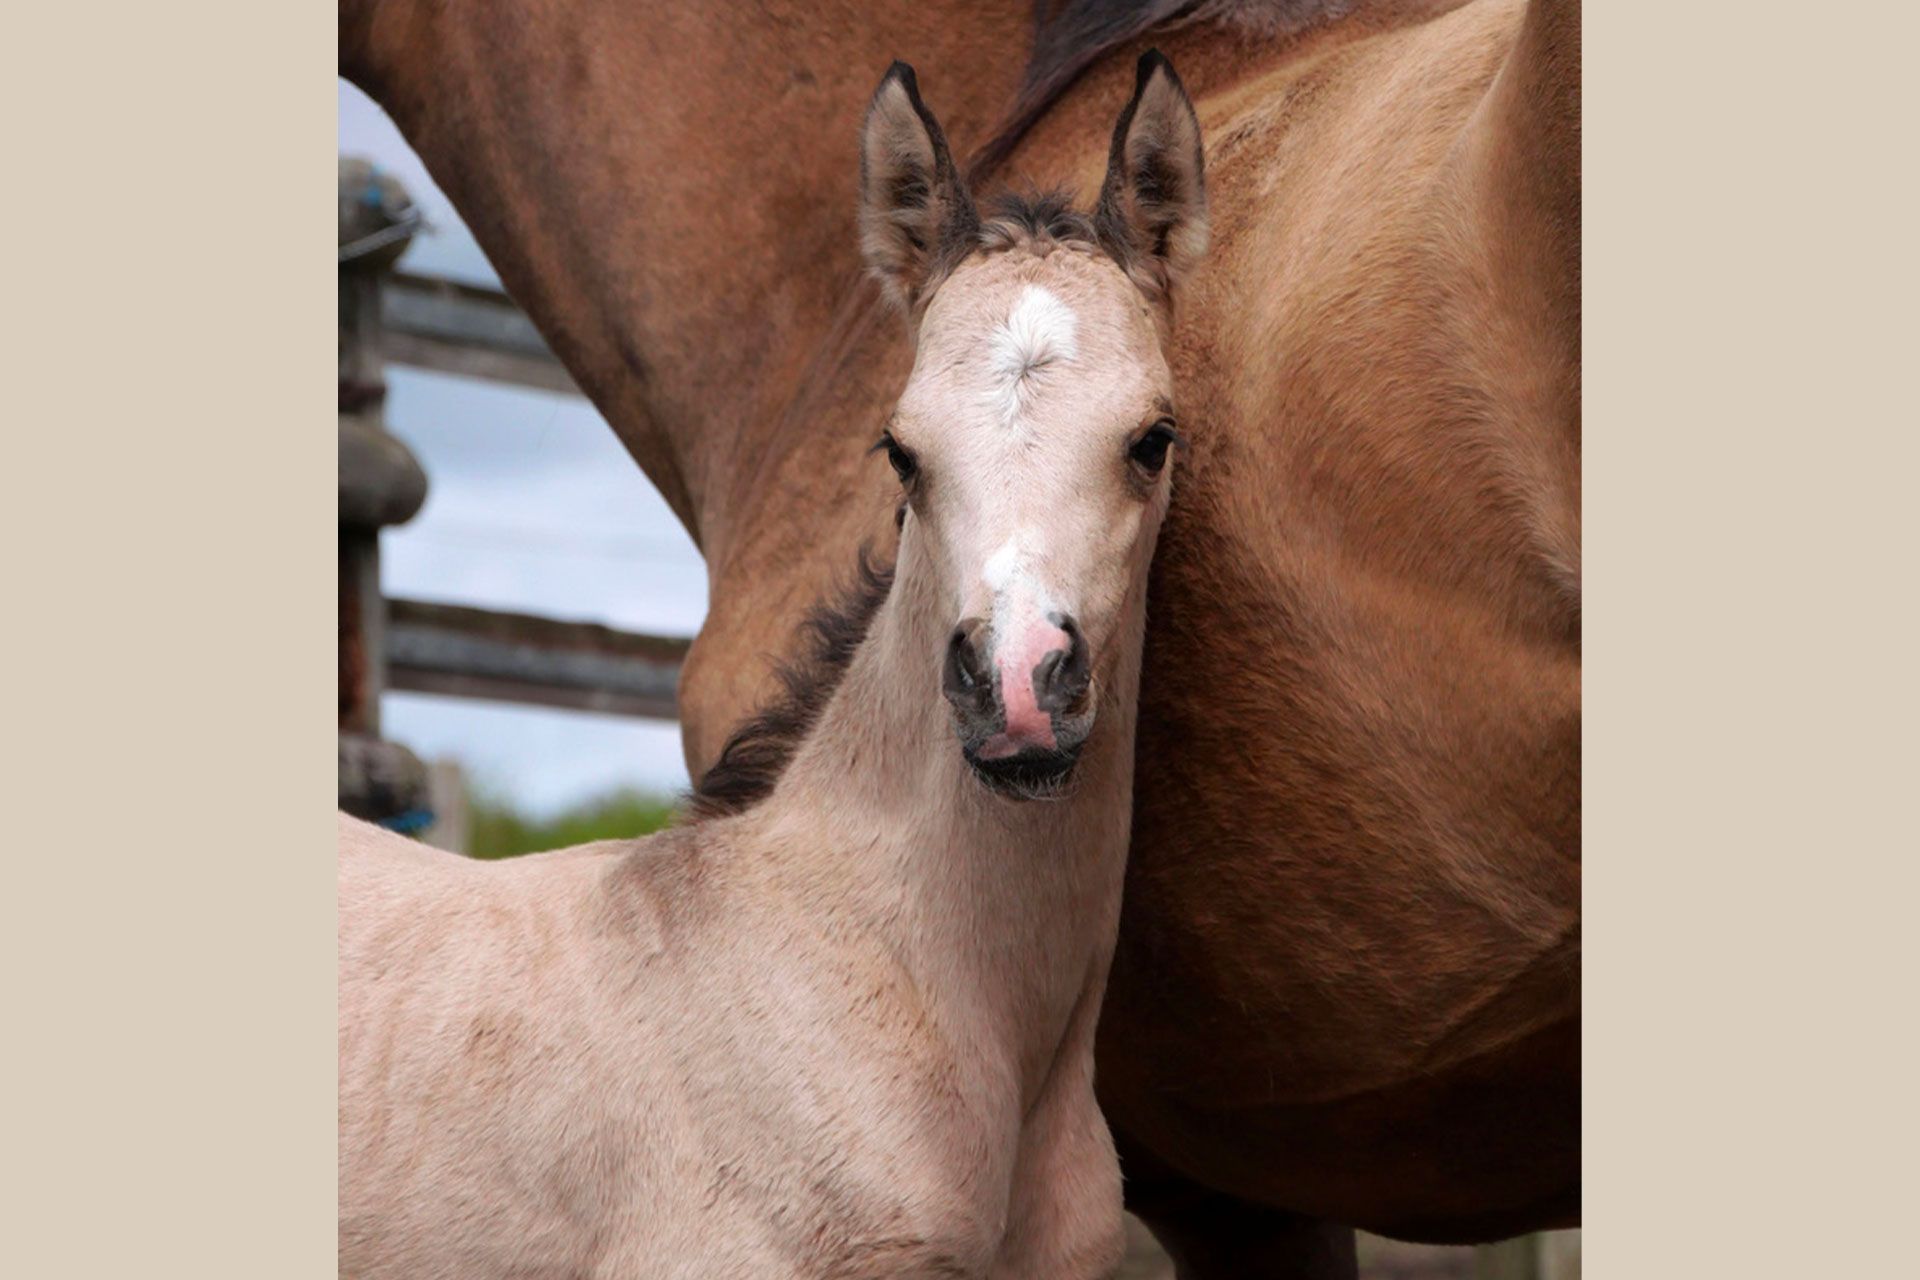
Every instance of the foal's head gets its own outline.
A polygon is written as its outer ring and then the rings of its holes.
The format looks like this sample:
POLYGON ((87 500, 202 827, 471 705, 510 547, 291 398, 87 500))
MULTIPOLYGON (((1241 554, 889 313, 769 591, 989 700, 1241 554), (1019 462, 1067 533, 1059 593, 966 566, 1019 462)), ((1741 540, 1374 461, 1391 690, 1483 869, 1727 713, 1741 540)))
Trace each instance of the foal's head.
POLYGON ((1059 198, 1002 202, 981 219, 909 67, 895 62, 875 93, 864 127, 860 220, 865 260, 915 326, 917 363, 879 443, 903 487, 900 575, 925 574, 953 618, 942 658, 943 685, 966 760, 987 783, 1011 795, 1039 795, 1064 784, 1094 724, 1098 690, 1122 647, 1129 599, 1138 607, 1155 538, 1168 501, 1176 435, 1172 380, 1162 348, 1174 287, 1205 249, 1206 216, 1200 131, 1191 104, 1169 62, 1155 51, 1141 58, 1134 96, 1119 117, 1099 204, 1091 216, 1074 212, 1059 198))

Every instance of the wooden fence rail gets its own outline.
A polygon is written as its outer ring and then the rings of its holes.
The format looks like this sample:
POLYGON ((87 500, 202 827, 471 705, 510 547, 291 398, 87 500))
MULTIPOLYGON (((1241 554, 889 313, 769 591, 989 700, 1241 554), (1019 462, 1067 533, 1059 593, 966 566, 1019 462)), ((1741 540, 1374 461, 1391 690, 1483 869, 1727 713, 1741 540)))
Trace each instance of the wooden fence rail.
POLYGON ((381 280, 380 307, 382 355, 387 361, 441 372, 579 395, 579 388, 526 315, 501 290, 406 272, 391 272, 381 280))
POLYGON ((394 690, 509 701, 669 720, 676 719, 676 693, 680 667, 690 641, 631 633, 592 623, 572 622, 516 613, 391 598, 386 601, 385 647, 387 687, 394 690))

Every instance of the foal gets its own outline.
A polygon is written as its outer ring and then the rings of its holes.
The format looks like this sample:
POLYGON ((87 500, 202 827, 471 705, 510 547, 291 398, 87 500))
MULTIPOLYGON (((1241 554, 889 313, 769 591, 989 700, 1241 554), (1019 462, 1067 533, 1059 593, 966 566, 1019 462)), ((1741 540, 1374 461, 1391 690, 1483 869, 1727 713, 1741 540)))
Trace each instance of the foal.
POLYGON ((916 365, 878 449, 903 486, 899 558, 840 626, 837 685, 745 730, 704 784, 695 821, 655 836, 482 865, 340 820, 340 1271, 357 1277, 1088 1276, 1110 1273, 1121 1255, 1120 1174, 1092 1089, 1092 1039, 1116 929, 1129 827, 1135 710, 1149 561, 1171 490, 1172 386, 1161 348, 1171 287, 1205 245, 1199 126, 1171 66, 1149 54, 1115 133, 1110 172, 1091 218, 1054 200, 1009 203, 982 221, 906 65, 894 64, 877 90, 864 125, 861 220, 863 253, 915 328, 916 365))

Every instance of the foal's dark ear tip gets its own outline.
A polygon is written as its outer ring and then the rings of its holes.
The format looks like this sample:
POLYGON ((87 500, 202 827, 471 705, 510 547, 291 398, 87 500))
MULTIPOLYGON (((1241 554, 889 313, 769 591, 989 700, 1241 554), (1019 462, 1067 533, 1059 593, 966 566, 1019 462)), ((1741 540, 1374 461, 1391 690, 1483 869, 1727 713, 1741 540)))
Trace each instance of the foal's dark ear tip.
POLYGON ((890 64, 882 79, 882 85, 895 80, 901 81, 911 97, 918 98, 917 79, 914 68, 904 60, 895 59, 890 64))
POLYGON ((1178 83, 1178 78, 1171 61, 1162 51, 1155 47, 1142 52, 1138 60, 1136 70, 1136 90, 1144 88, 1156 71, 1163 69, 1178 83))

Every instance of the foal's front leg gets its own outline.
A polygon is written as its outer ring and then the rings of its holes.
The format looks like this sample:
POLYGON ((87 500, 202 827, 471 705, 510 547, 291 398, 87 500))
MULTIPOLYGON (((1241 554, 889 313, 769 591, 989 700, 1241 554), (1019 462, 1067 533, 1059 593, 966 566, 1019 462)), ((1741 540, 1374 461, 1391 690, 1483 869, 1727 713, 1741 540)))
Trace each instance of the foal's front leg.
POLYGON ((1011 1191, 1007 1229, 990 1275, 996 1280, 1090 1280, 1114 1275, 1123 1259, 1125 1244, 1120 1173, 1112 1137, 1093 1094, 1090 1054, 1060 1064, 1023 1130, 1011 1191))

